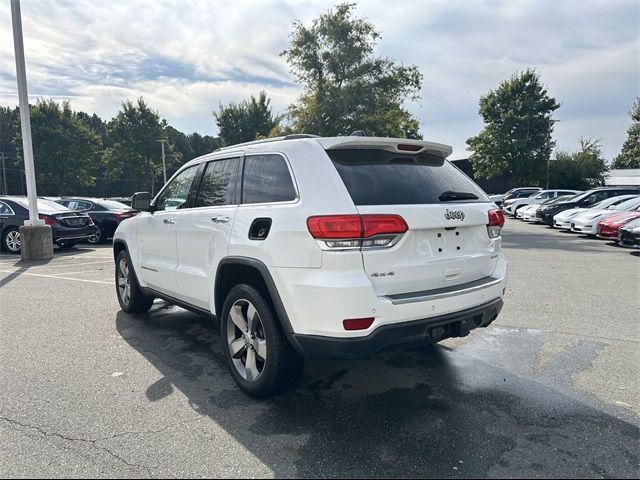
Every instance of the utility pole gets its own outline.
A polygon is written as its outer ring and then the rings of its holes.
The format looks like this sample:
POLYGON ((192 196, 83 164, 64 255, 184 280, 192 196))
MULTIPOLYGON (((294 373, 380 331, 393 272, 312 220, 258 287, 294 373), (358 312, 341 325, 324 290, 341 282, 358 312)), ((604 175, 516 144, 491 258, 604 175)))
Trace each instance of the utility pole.
POLYGON ((19 0, 11 0, 12 26, 14 43, 21 127, 29 209, 29 219, 20 229, 21 256, 23 260, 41 260, 53 258, 53 244, 51 227, 40 220, 38 214, 36 184, 32 145, 29 107, 26 74, 20 3, 19 0))
POLYGON ((157 140, 157 141, 161 143, 162 153, 163 170, 164 176, 164 184, 166 184, 167 180, 166 170, 165 155, 164 143, 168 141, 167 139, 163 138, 162 138, 157 140))
POLYGON ((7 182, 6 178, 5 157, 6 159, 5 154, 4 152, 0 152, 0 156, 2 168, 3 188, 3 193, 4 195, 8 195, 7 182))

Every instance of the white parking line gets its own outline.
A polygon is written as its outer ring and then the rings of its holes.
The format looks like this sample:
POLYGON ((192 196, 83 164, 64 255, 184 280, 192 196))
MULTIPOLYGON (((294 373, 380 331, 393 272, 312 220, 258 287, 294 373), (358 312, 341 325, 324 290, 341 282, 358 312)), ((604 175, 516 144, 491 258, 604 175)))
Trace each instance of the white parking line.
MULTIPOLYGON (((49 275, 54 276, 52 277, 57 277, 65 275, 89 274, 93 274, 97 273, 104 272, 104 270, 87 270, 83 271, 66 272, 58 273, 50 273, 49 275)), ((110 274, 111 270, 109 270, 110 274)))
MULTIPOLYGON (((25 271, 20 273, 20 275, 32 276, 37 277, 48 278, 60 280, 67 280, 80 282, 85 283, 93 283, 109 285, 113 285, 114 282, 101 281, 97 280, 93 280, 77 278, 65 277, 51 275, 31 273, 25 271)), ((5 273, 10 274, 15 273, 20 271, 18 270, 12 270, 14 271, 6 270, 0 270, 0 273, 5 273)))
MULTIPOLYGON (((76 267, 88 265, 92 265, 108 263, 114 263, 113 260, 105 260, 103 261, 93 262, 89 262, 74 264, 76 263, 66 264, 59 264, 61 263, 52 264, 29 266, 27 267, 31 270, 32 269, 38 270, 51 268, 64 267, 76 267)), ((14 266, 15 269, 19 269, 23 267, 20 266, 14 266)))

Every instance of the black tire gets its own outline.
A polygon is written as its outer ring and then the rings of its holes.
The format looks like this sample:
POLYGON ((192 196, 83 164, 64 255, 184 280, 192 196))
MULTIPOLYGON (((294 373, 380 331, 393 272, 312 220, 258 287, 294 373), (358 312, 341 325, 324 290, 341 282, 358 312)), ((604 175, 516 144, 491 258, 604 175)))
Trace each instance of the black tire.
POLYGON ((15 254, 20 254, 21 252, 20 235, 18 227, 11 227, 6 230, 2 236, 2 248, 10 253, 15 254))
MULTIPOLYGON (((281 328, 280 323, 267 294, 249 284, 239 284, 232 288, 225 299, 221 317, 221 339, 224 355, 231 375, 242 391, 253 398, 263 398, 293 383, 300 377, 304 364, 303 360, 288 342, 281 328), (257 319, 254 324, 260 324, 262 328, 256 327, 255 338, 255 342, 262 341, 266 343, 266 359, 260 362, 259 347, 253 348, 248 342, 244 348, 244 352, 239 351, 234 358, 231 352, 231 331, 240 332, 240 337, 236 338, 236 342, 247 341, 247 336, 244 336, 231 317, 231 308, 243 310, 243 305, 254 307, 257 314, 257 319), (248 379, 250 369, 246 365, 249 349, 254 349, 254 362, 261 367, 259 374, 255 379, 248 379), (241 371, 244 365, 245 376, 241 371)), ((248 336, 254 337, 247 331, 248 336)), ((250 318, 246 314, 245 319, 250 318)))
POLYGON ((58 245, 60 249, 64 249, 65 250, 73 248, 77 243, 78 242, 66 242, 58 245))
POLYGON ((146 295, 141 291, 132 267, 130 258, 126 250, 122 250, 116 258, 115 271, 115 282, 118 301, 122 310, 127 313, 146 313, 152 306, 154 298, 146 295), (121 267, 123 261, 126 268, 121 267))

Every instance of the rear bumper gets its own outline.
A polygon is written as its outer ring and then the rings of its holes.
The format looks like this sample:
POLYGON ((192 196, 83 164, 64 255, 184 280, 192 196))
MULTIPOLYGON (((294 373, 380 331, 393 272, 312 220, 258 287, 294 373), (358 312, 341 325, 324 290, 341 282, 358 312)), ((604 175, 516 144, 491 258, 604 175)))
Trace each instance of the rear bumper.
POLYGON ((79 242, 87 239, 96 233, 97 229, 96 225, 88 225, 81 228, 63 228, 57 227, 52 230, 53 238, 53 242, 56 244, 72 242, 79 242))
POLYGON ((349 338, 294 334, 290 335, 289 339, 296 349, 306 357, 339 358, 360 358, 370 356, 383 351, 398 348, 408 348, 432 344, 448 338, 465 336, 473 329, 487 326, 496 319, 503 306, 503 301, 500 297, 485 304, 459 312, 395 324, 382 325, 365 337, 349 338))

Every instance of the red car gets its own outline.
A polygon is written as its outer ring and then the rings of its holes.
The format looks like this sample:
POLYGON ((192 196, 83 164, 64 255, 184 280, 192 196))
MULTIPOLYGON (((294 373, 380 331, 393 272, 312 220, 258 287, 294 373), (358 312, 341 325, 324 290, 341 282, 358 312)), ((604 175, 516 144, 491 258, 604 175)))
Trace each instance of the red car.
POLYGON ((640 218, 640 211, 631 211, 614 215, 604 219, 597 223, 597 238, 618 240, 618 229, 636 218, 640 218))

